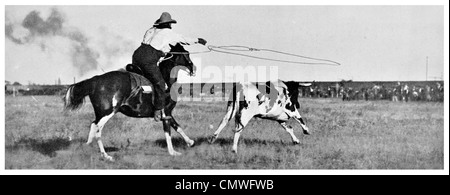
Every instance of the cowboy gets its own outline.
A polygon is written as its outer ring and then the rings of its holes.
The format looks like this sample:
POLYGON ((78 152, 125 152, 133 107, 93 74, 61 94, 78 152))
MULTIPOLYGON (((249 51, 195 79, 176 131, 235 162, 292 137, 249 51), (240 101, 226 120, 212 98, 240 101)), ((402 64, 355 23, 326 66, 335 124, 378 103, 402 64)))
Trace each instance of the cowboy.
POLYGON ((175 46, 178 42, 185 45, 194 44, 200 44, 205 45, 206 41, 201 38, 190 38, 184 37, 172 31, 171 26, 172 23, 177 23, 177 21, 172 19, 170 14, 167 12, 163 12, 159 19, 155 21, 154 25, 149 29, 146 32, 140 47, 135 50, 132 57, 132 64, 139 66, 142 70, 146 78, 154 85, 155 99, 154 98, 155 113, 154 117, 155 121, 166 120, 171 119, 170 115, 165 117, 164 108, 165 101, 167 96, 165 92, 165 82, 158 66, 158 63, 171 49, 170 45, 175 46))

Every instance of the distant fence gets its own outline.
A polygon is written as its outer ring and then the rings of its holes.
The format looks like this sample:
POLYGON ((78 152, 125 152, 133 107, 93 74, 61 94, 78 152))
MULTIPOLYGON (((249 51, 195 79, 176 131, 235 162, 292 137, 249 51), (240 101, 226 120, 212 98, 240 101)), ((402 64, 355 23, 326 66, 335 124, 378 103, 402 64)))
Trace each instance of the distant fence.
MULTIPOLYGON (((443 81, 369 81, 365 82, 357 81, 347 81, 325 82, 316 81, 310 82, 300 82, 301 83, 311 83, 306 87, 299 86, 299 97, 304 98, 343 98, 343 100, 369 100, 384 99, 395 100, 396 96, 399 100, 424 101, 443 101, 443 81), (395 91, 399 86, 399 82, 402 87, 408 86, 408 91, 404 92, 400 90, 395 91), (380 87, 378 91, 373 88, 380 87), (377 93, 383 94, 378 95, 377 93)), ((226 99, 233 89, 233 83, 183 83, 175 85, 181 98, 186 97, 200 98, 217 97, 222 97, 226 99)), ((5 87, 5 95, 57 95, 59 96, 64 95, 68 85, 45 85, 15 86, 9 85, 5 87)))
POLYGON ((64 94, 67 87, 68 86, 62 85, 42 85, 22 86, 18 86, 9 85, 5 86, 5 95, 18 95, 16 96, 25 95, 53 95, 59 95, 57 96, 64 94))

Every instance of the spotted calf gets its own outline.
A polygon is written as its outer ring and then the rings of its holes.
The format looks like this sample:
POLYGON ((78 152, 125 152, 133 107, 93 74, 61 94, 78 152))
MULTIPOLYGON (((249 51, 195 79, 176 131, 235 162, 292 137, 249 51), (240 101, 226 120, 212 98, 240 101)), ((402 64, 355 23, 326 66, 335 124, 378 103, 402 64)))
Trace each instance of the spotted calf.
POLYGON ((310 135, 309 130, 302 118, 298 110, 300 106, 298 100, 298 83, 294 82, 284 82, 280 80, 272 82, 267 82, 263 85, 250 83, 238 83, 233 87, 233 91, 228 102, 227 112, 220 124, 218 128, 210 138, 210 143, 214 142, 229 121, 234 117, 235 119, 235 132, 232 151, 237 153, 237 146, 239 138, 243 129, 253 117, 257 117, 277 121, 290 135, 294 144, 298 144, 300 142, 293 132, 293 128, 285 123, 291 118, 293 118, 301 125, 304 134, 310 135))

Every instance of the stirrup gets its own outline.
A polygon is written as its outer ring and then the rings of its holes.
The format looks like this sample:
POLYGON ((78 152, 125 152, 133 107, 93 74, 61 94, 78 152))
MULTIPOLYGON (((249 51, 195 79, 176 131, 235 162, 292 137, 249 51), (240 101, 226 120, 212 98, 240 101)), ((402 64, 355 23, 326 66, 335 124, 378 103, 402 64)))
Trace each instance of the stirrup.
POLYGON ((173 118, 170 116, 166 116, 163 111, 163 110, 164 109, 155 111, 154 115, 154 119, 157 123, 158 122, 162 120, 169 120, 173 118))
POLYGON ((162 119, 160 120, 169 120, 173 118, 170 116, 165 116, 160 118, 162 119))

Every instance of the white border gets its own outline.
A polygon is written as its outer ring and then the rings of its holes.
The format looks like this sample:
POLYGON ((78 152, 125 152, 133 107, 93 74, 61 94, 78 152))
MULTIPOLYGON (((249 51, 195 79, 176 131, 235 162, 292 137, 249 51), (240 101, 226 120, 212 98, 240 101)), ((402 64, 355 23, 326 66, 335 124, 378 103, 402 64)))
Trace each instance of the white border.
MULTIPOLYGON (((6 174, 21 175, 95 175, 99 174, 106 175, 187 175, 346 175, 350 174, 355 175, 428 175, 449 175, 449 167, 448 152, 449 147, 448 138, 449 138, 448 111, 448 97, 449 66, 444 66, 445 97, 444 106, 444 117, 445 121, 444 126, 444 170, 213 170, 209 169, 203 170, 167 170, 163 169, 141 170, 5 170, 5 151, 4 138, 5 116, 4 107, 5 103, 4 96, 4 87, 1 88, 0 102, 2 110, 0 113, 1 130, 0 143, 1 147, 0 154, 0 175, 6 174)), ((442 0, 414 0, 410 1, 398 0, 372 0, 368 1, 354 0, 339 1, 333 0, 295 1, 291 0, 287 1, 256 1, 250 2, 239 0, 216 1, 198 0, 195 1, 167 0, 160 4, 153 3, 149 4, 148 1, 137 0, 119 1, 103 1, 81 0, 77 1, 59 0, 41 0, 36 4, 36 1, 12 0, 4 0, 4 6, 0 7, 1 13, 1 21, 5 22, 5 5, 444 5, 445 6, 444 17, 444 54, 444 64, 449 65, 448 55, 449 51, 448 43, 449 31, 448 24, 449 12, 448 1, 442 0)), ((4 65, 5 59, 5 34, 2 33, 1 61, 4 65)), ((1 79, 4 80, 4 68, 2 68, 1 79)), ((2 25, 2 32, 5 32, 4 25, 2 25)))
POLYGON ((141 0, 131 0, 123 1, 113 0, 109 1, 103 0, 98 1, 92 0, 80 0, 76 1, 64 0, 39 0, 38 2, 29 0, 4 0, 4 5, 443 5, 447 3, 445 0, 407 0, 409 1, 401 0, 292 0, 276 1, 262 0, 258 1, 242 0, 224 0, 220 1, 200 0, 192 0, 188 1, 176 0, 166 0, 159 2, 152 2, 141 0))

